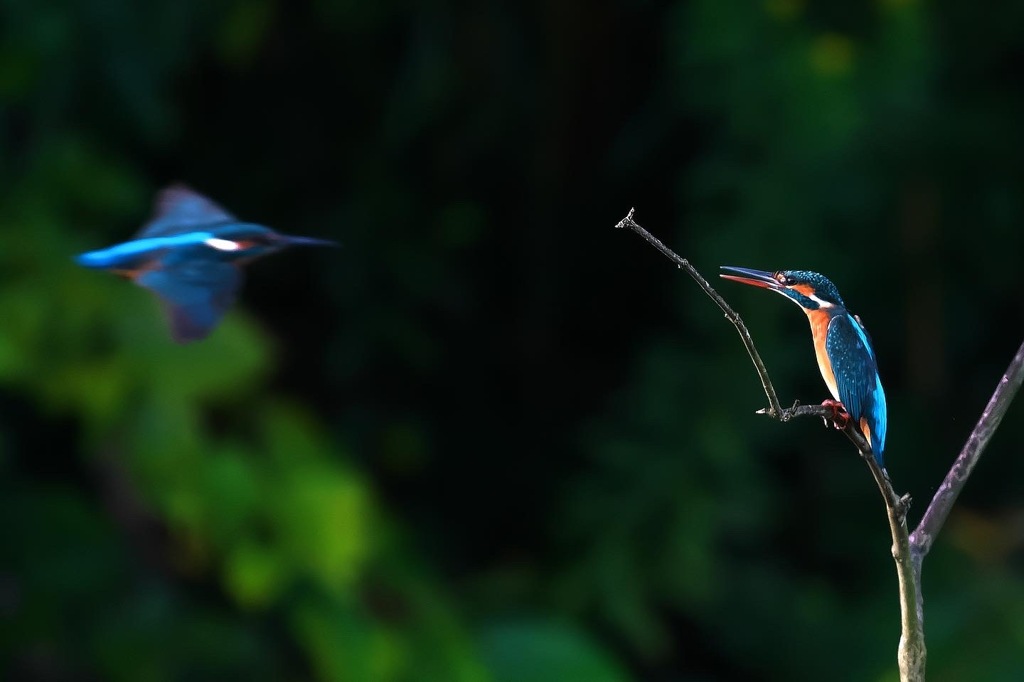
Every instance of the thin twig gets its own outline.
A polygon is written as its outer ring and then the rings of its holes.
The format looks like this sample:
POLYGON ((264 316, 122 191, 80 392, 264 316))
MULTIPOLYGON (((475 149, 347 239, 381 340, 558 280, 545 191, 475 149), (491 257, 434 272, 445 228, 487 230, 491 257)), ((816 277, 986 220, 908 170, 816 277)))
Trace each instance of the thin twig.
MULTIPOLYGON (((897 569, 901 610, 901 635, 897 658, 902 682, 923 682, 926 658, 919 573, 914 567, 906 521, 906 513, 910 503, 909 495, 900 496, 894 490, 886 472, 870 453, 870 446, 850 419, 844 430, 870 469, 884 500, 893 541, 892 552, 897 569)), ((781 407, 766 368, 755 347, 751 335, 740 317, 687 260, 683 259, 633 220, 634 208, 615 227, 628 228, 636 232, 692 277, 704 291, 719 307, 737 330, 761 380, 770 407, 757 411, 784 422, 795 416, 835 417, 831 407, 795 404, 790 409, 781 407)))
POLYGON ((917 527, 911 536, 911 545, 919 571, 922 558, 927 554, 978 460, 999 425, 1009 406, 1024 381, 1024 343, 1013 358, 957 458, 932 500, 917 527))
MULTIPOLYGON (((801 405, 797 403, 791 407, 782 409, 782 415, 778 417, 779 421, 787 421, 792 418, 805 416, 822 418, 827 425, 835 419, 835 409, 824 405, 801 405)), ((866 456, 870 455, 870 445, 864 436, 851 420, 841 429, 862 455, 866 456)), ((755 413, 771 416, 770 408, 762 408, 755 413)), ((878 469, 884 474, 884 469, 878 469)))
POLYGON ((714 301, 737 330, 746 349, 754 364, 769 402, 768 415, 786 422, 792 415, 783 410, 768 375, 767 370, 754 345, 751 335, 737 313, 727 303, 709 284, 689 262, 679 256, 633 220, 634 210, 632 207, 627 216, 614 226, 619 229, 628 228, 637 233, 693 278, 708 296, 714 301))

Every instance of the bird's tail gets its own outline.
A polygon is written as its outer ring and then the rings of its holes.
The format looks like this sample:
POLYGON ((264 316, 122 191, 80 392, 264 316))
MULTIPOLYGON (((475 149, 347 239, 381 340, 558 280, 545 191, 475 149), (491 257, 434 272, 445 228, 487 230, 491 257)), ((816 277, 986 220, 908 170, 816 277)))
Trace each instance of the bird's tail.
POLYGON ((885 469, 883 454, 884 442, 877 431, 872 428, 866 416, 861 418, 859 423, 860 429, 865 438, 871 446, 872 453, 880 468, 884 471, 885 469))

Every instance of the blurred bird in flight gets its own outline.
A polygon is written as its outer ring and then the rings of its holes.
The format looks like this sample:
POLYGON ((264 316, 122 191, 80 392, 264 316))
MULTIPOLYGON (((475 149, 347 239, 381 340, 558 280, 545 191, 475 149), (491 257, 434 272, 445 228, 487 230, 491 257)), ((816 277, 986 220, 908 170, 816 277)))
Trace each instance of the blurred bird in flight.
POLYGON ((82 266, 114 272, 155 293, 161 301, 169 319, 173 338, 180 343, 203 339, 211 332, 235 300, 242 282, 241 266, 254 259, 293 245, 334 246, 332 241, 280 234, 265 226, 241 221, 209 199, 183 185, 175 185, 158 192, 152 217, 132 240, 103 249, 76 256, 76 262, 82 266))

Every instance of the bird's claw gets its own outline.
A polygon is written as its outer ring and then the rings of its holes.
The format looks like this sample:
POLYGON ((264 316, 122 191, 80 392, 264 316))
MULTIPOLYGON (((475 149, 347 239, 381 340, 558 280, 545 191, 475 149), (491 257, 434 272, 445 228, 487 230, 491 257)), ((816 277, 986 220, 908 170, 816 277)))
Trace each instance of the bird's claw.
POLYGON ((832 410, 832 415, 829 417, 822 417, 827 427, 830 422, 833 427, 838 430, 845 430, 851 418, 842 403, 834 400, 829 399, 822 402, 821 405, 832 410))

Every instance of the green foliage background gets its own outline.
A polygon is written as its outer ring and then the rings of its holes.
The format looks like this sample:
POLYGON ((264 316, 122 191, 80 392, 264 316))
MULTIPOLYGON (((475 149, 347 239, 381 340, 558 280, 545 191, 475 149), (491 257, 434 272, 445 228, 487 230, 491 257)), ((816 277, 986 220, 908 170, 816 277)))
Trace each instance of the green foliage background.
MULTIPOLYGON (((841 437, 809 421, 781 426, 752 416, 764 399, 734 332, 692 283, 636 237, 610 229, 628 211, 711 277, 719 264, 822 270, 872 330, 890 402, 889 473, 920 515, 1020 340, 1024 97, 1020 82, 1024 11, 1012 2, 721 0, 585 3, 250 1, 3 0, 0 4, 0 575, 0 674, 7 680, 731 680, 894 680, 899 611, 884 514, 868 473, 841 437), (343 242, 340 252, 291 252, 251 267, 242 303, 206 342, 174 346, 149 293, 71 263, 73 254, 128 238, 145 218, 153 192, 176 179, 191 183, 246 219, 343 242)), ((924 569, 930 680, 1018 680, 1024 665, 1021 407, 1013 407, 924 569)), ((784 401, 825 398, 800 313, 763 293, 724 285, 722 291, 746 318, 784 401)))

